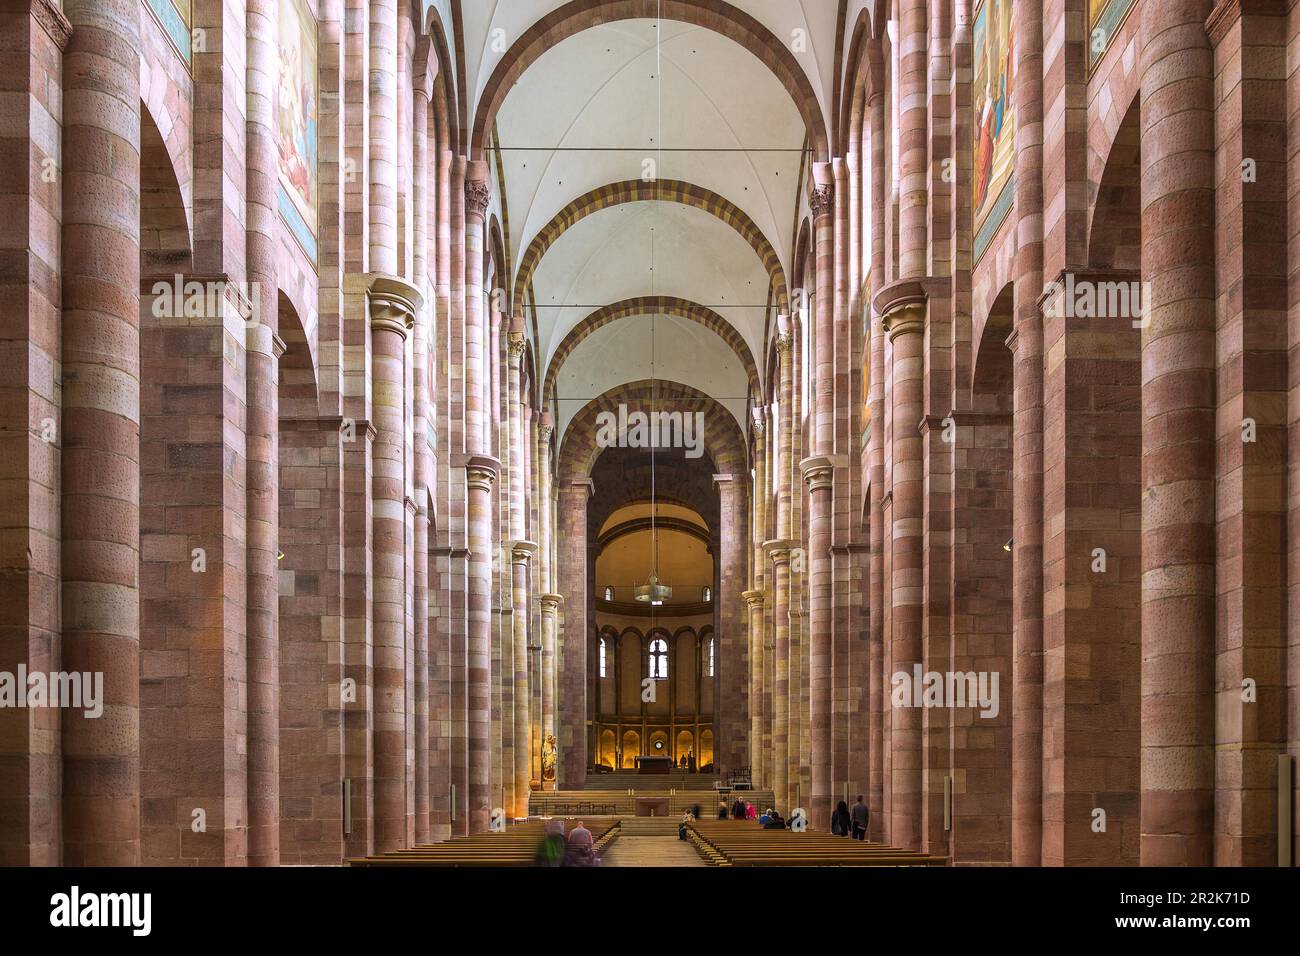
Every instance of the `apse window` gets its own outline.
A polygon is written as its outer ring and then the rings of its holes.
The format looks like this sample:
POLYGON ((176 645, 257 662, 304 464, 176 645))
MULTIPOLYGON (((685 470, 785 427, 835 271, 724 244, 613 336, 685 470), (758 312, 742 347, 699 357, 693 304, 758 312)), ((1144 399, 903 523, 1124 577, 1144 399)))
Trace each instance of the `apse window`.
POLYGON ((611 603, 614 599, 614 588, 608 585, 604 590, 604 600, 611 603))
POLYGON ((649 656, 649 676, 654 679, 668 679, 668 654, 666 642, 662 639, 656 639, 651 642, 649 656))
POLYGON ((605 638, 599 639, 599 675, 602 679, 607 676, 607 644, 605 638))
POLYGON ((707 672, 710 677, 714 676, 714 640, 710 639, 708 643, 707 672))
POLYGON ((711 587, 705 585, 702 590, 702 601, 706 603, 710 602, 712 596, 711 587))

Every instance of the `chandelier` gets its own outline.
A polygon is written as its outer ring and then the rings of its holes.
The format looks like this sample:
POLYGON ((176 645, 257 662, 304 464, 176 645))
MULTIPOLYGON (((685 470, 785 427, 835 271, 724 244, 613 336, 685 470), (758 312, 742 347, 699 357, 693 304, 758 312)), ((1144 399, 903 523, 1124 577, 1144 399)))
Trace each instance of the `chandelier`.
MULTIPOLYGON (((672 588, 661 582, 658 576, 658 558, 656 481, 655 458, 658 440, 650 442, 651 458, 651 523, 652 545, 652 566, 645 584, 637 587, 635 591, 635 601, 657 607, 672 596, 672 588)), ((655 342, 655 322, 656 314, 651 315, 651 376, 652 388, 656 386, 655 342)), ((652 225, 650 240, 650 254, 652 287, 654 282, 654 270, 655 248, 652 225)), ((662 115, 660 115, 659 143, 662 151, 662 115)), ((661 75, 657 70, 657 77, 661 75)))

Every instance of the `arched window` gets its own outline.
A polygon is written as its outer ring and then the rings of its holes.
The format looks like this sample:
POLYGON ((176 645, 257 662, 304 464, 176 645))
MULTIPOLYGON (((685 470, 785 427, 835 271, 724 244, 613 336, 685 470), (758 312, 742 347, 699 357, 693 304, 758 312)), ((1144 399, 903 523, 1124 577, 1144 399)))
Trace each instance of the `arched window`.
POLYGON ((710 638, 708 644, 707 673, 710 677, 714 676, 714 655, 715 643, 713 638, 710 638))
POLYGON ((614 599, 614 588, 611 586, 606 586, 604 590, 604 600, 611 603, 614 599))
POLYGON ((702 589, 702 601, 706 603, 710 602, 712 597, 711 586, 704 586, 702 589))
POLYGON ((599 641, 599 675, 602 679, 607 676, 607 643, 604 637, 601 637, 599 641))
POLYGON ((668 652, 666 642, 660 638, 656 638, 650 643, 649 660, 649 677, 655 679, 668 679, 668 652))

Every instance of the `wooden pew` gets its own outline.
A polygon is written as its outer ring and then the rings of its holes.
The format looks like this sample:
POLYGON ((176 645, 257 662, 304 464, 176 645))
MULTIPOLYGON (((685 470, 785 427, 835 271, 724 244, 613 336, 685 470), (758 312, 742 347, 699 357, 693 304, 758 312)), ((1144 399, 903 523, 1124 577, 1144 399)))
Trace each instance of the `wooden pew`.
MULTIPOLYGON (((363 858, 350 859, 347 865, 359 867, 433 867, 446 866, 477 867, 520 867, 533 865, 538 847, 545 833, 544 821, 530 820, 507 828, 503 833, 482 833, 453 839, 440 843, 423 845, 363 858)), ((587 828, 592 832, 594 852, 599 853, 619 836, 619 820, 589 822, 587 828)), ((574 827, 573 821, 565 826, 566 836, 574 827)))
POLYGON ((754 822, 703 820, 691 823, 687 837, 708 863, 721 866, 944 866, 948 859, 940 855, 925 854, 833 835, 822 831, 792 832, 788 830, 764 830, 754 822))

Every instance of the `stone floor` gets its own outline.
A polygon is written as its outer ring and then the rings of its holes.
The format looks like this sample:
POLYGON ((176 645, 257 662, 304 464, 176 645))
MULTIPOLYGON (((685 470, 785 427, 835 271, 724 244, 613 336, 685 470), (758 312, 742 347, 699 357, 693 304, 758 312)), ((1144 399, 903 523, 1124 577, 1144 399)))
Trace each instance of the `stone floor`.
POLYGON ((602 865, 613 867, 697 867, 707 865, 690 844, 672 836, 620 836, 604 854, 602 865))

